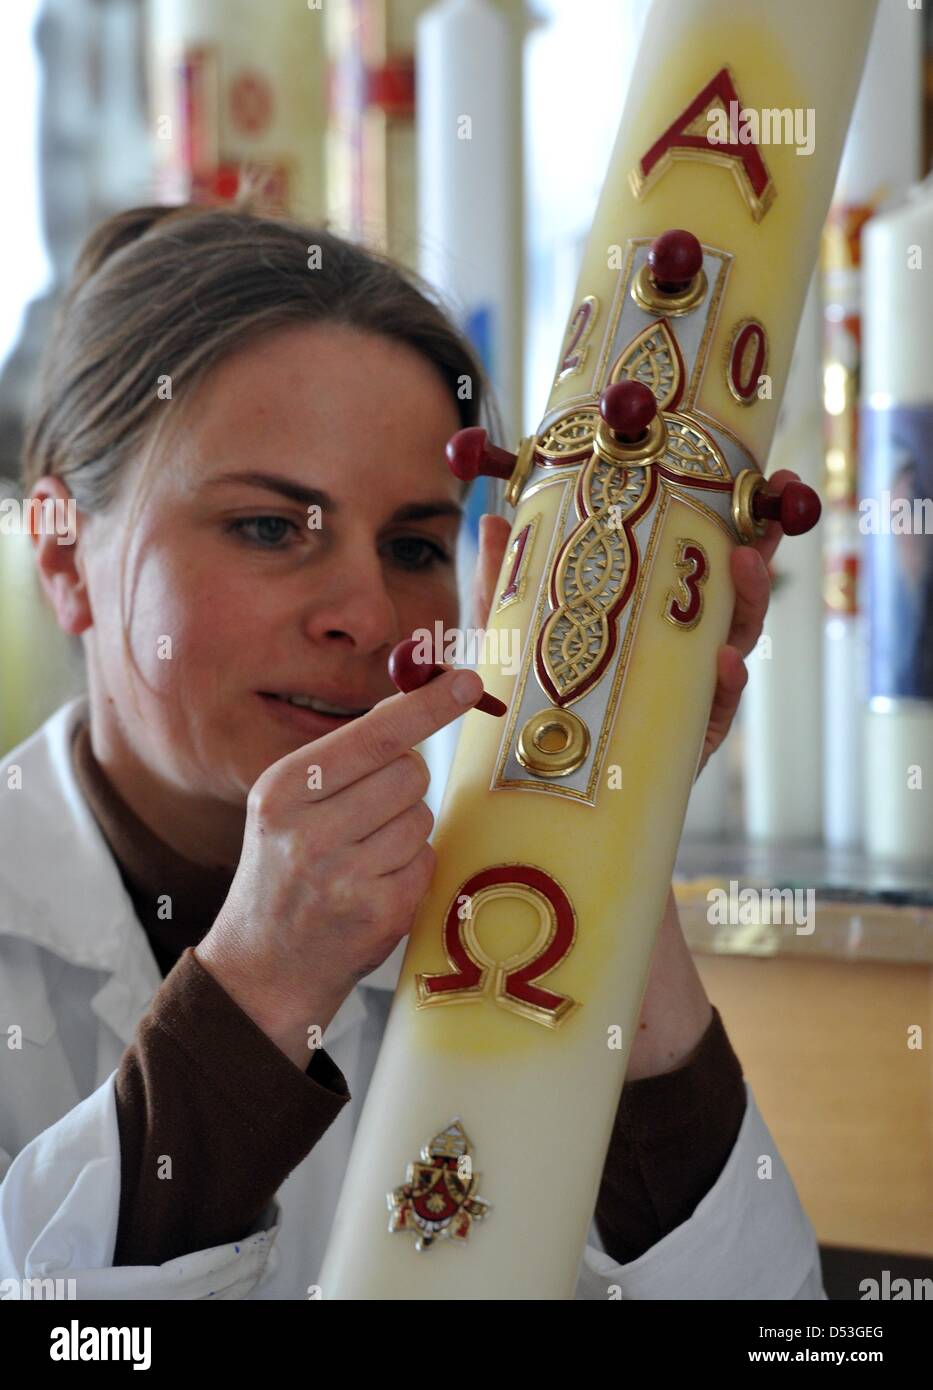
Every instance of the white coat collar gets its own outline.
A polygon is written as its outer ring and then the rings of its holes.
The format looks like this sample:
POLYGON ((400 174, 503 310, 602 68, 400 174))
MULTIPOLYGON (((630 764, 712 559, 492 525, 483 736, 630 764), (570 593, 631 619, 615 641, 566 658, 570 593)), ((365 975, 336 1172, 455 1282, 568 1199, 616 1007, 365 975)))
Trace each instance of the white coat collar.
MULTIPOLYGON (((111 976, 92 1001, 93 1009, 126 1043, 163 979, 111 851, 83 795, 71 758, 71 741, 78 726, 89 717, 87 696, 79 696, 61 707, 36 732, 7 756, 0 772, 0 840, 4 854, 0 869, 0 935, 12 935, 34 942, 75 965, 107 972, 111 976), (16 767, 21 787, 11 789, 16 767)), ((366 1009, 356 988, 346 999, 326 1030, 327 1043, 363 1019, 366 1009)), ((401 956, 397 951, 366 982, 384 988, 394 988, 401 956)))
POLYGON ((0 934, 21 936, 38 944, 76 965, 111 971, 118 966, 128 919, 136 920, 113 855, 83 795, 73 767, 70 748, 74 732, 88 714, 87 696, 79 696, 61 707, 35 733, 5 758, 0 806, 0 842, 5 848, 0 873, 5 911, 0 918, 0 934), (17 766, 20 789, 10 787, 17 766))

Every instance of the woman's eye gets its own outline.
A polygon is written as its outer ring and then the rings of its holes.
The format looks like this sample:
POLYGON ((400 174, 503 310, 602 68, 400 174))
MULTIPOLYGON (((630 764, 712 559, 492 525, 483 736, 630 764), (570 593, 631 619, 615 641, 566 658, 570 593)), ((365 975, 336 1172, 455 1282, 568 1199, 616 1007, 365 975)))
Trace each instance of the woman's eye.
POLYGON ((289 529, 297 531, 296 524, 282 517, 269 515, 250 518, 241 518, 233 523, 231 529, 238 534, 265 548, 281 548, 280 542, 286 538, 289 529))
POLYGON ((436 543, 425 538, 412 536, 398 538, 389 543, 393 560, 404 568, 411 570, 422 570, 441 563, 450 563, 450 557, 444 549, 436 543))

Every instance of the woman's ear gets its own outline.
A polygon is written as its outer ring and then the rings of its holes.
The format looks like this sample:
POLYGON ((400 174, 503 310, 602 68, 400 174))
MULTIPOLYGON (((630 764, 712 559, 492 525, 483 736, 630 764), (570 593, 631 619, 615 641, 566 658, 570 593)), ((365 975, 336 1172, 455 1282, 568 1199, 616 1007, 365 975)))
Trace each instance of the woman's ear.
POLYGON ((79 554, 80 518, 76 503, 65 483, 59 477, 45 476, 37 482, 24 506, 27 513, 29 534, 34 547, 40 581, 60 627, 66 634, 79 635, 92 626, 93 618, 79 554))

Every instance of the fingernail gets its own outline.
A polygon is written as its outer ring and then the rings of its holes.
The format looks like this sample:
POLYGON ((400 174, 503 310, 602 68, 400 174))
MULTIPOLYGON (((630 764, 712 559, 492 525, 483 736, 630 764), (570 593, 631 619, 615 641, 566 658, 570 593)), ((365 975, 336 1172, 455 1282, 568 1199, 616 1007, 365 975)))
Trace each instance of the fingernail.
POLYGON ((482 686, 478 676, 471 672, 460 672, 452 683, 451 689, 454 699, 461 705, 471 705, 475 703, 478 697, 482 692, 482 686))

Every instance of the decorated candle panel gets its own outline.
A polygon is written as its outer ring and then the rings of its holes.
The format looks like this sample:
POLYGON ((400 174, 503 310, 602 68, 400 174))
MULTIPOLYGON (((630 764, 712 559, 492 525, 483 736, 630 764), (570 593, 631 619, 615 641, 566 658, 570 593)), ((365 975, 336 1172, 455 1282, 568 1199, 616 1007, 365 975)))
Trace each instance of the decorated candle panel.
MULTIPOLYGON (((541 424, 510 458, 468 430, 451 441, 448 454, 457 473, 505 476, 515 513, 480 671, 488 691, 507 705, 503 718, 467 713, 435 835, 438 866, 413 928, 381 1053, 359 1125, 320 1280, 323 1298, 572 1298, 715 684, 716 650, 727 634, 733 606, 729 554, 778 514, 786 530, 804 530, 816 520, 816 496, 802 485, 771 497, 758 467, 768 449, 874 12, 874 0, 747 0, 658 0, 649 18, 541 424), (497 660, 515 632, 520 644, 516 666, 497 660)), ((580 85, 611 79, 611 55, 596 54, 580 85)))
POLYGON ((182 200, 211 203, 233 201, 248 175, 254 205, 314 220, 320 218, 324 185, 324 21, 320 9, 296 3, 258 5, 252 0, 151 0, 149 18, 153 120, 160 196, 167 202, 182 200))

